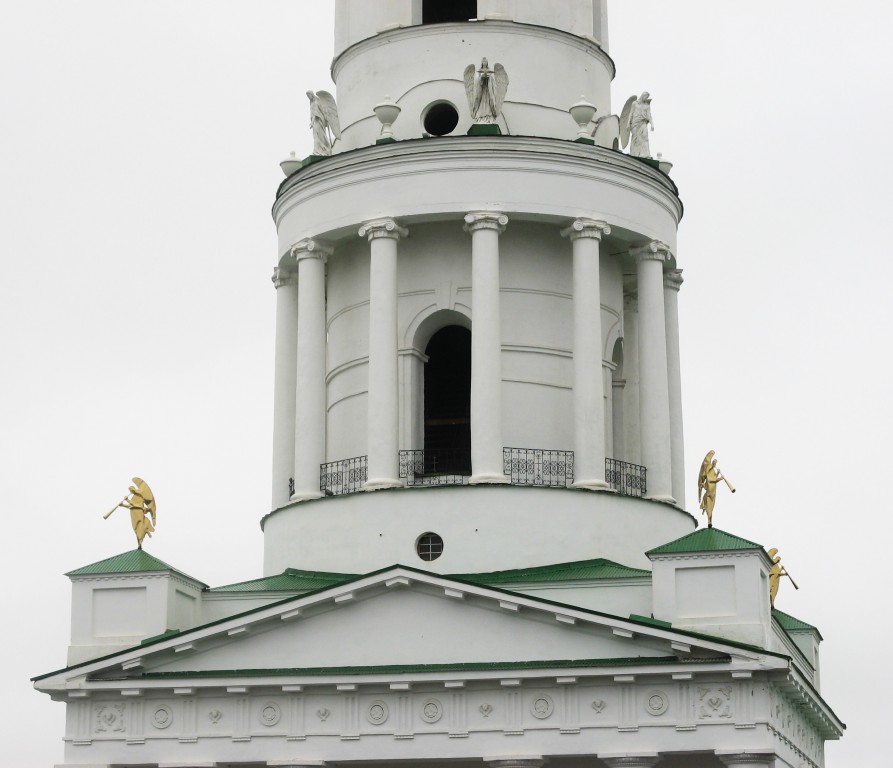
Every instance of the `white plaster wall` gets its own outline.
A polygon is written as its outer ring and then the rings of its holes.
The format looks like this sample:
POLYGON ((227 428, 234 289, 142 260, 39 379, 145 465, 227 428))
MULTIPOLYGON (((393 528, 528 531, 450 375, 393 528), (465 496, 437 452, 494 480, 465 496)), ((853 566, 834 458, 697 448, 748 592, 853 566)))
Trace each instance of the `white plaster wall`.
POLYGON ((605 613, 616 616, 627 617, 631 614, 650 616, 652 607, 651 583, 640 579, 612 580, 604 583, 594 582, 583 584, 545 585, 510 585, 508 589, 536 597, 605 613))
POLYGON ((485 56, 491 65, 502 63, 510 80, 503 110, 502 131, 509 134, 574 139, 578 130, 567 109, 583 95, 598 108, 597 116, 611 114, 610 87, 614 65, 595 43, 563 32, 503 22, 419 26, 383 33, 353 48, 337 59, 332 71, 337 85, 337 100, 343 137, 334 147, 335 153, 372 145, 380 134, 381 126, 371 109, 387 95, 403 109, 392 129, 397 140, 420 138, 424 132, 422 114, 435 101, 449 101, 457 110, 460 121, 451 135, 464 135, 472 123, 464 85, 464 70, 470 63, 478 67, 485 56))
POLYGON ((632 567, 651 568, 643 552, 694 531, 696 521, 688 514, 663 503, 606 493, 517 486, 444 487, 389 490, 326 498, 282 508, 264 518, 264 575, 278 574, 288 567, 336 572, 365 573, 398 563, 446 574, 493 571, 603 557, 632 567), (431 530, 444 537, 445 551, 439 559, 425 563, 418 558, 415 547, 418 536, 431 530))

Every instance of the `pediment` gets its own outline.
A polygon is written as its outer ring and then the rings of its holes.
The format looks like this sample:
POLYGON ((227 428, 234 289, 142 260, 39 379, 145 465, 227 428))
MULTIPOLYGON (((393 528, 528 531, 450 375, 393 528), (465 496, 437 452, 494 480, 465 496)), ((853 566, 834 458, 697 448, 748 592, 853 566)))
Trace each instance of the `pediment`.
MULTIPOLYGON (((167 637, 47 676, 55 681, 114 679, 120 681, 159 678, 192 678, 268 674, 318 674, 406 669, 451 671, 487 668, 594 666, 611 663, 663 664, 678 660, 738 658, 756 661, 763 654, 717 640, 702 639, 657 624, 615 617, 499 589, 480 586, 402 566, 398 566, 167 637)), ((44 687, 53 687, 48 678, 44 687)))

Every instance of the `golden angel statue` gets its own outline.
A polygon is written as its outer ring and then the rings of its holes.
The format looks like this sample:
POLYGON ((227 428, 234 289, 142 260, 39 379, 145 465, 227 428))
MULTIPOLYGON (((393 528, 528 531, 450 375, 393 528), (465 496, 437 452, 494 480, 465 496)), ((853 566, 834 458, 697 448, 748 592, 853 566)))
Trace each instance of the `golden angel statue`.
POLYGON ((503 65, 496 63, 493 69, 489 68, 488 60, 483 57, 480 69, 476 70, 474 64, 469 64, 464 71, 464 84, 472 119, 475 124, 489 124, 496 123, 501 114, 509 82, 509 78, 503 65))
POLYGON ((717 465, 717 461, 714 457, 716 452, 711 450, 706 455, 701 465, 698 477, 698 500, 702 514, 706 514, 708 519, 708 527, 712 527, 712 515, 715 504, 717 483, 724 481, 733 494, 737 491, 722 474, 717 465))
POLYGON ((310 127, 312 131, 314 144, 313 155, 326 156, 331 156, 334 141, 340 139, 342 135, 340 125, 337 107, 334 97, 328 91, 307 91, 306 94, 310 102, 310 114, 311 118, 310 127))
POLYGON ((799 590, 799 587, 781 563, 781 557, 777 555, 779 549, 773 548, 767 552, 770 559, 773 564, 769 572, 770 605, 774 608, 774 602, 778 592, 781 578, 786 575, 790 580, 795 589, 799 590))
POLYGON ((648 130, 654 131, 654 123, 651 112, 651 98, 649 92, 643 92, 638 98, 634 95, 629 98, 623 108, 620 118, 620 130, 621 146, 624 150, 630 144, 630 154, 636 157, 651 158, 648 130))
POLYGON ((124 497, 125 498, 104 516, 106 520, 115 510, 121 507, 130 509, 132 526, 138 542, 138 548, 142 550, 142 543, 145 536, 151 536, 155 530, 156 520, 156 504, 154 495, 146 482, 140 478, 136 477, 132 478, 133 484, 129 488, 129 495, 124 497))

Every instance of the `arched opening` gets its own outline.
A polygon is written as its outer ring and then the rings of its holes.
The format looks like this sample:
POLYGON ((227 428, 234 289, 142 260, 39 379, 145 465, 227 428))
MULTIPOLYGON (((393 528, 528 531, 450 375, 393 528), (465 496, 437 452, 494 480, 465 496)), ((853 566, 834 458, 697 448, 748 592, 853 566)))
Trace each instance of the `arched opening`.
POLYGON ((466 21, 477 18, 477 0, 423 0, 422 24, 431 24, 466 21))
POLYGON ((424 468, 426 474, 442 474, 469 475, 471 471, 470 399, 471 373, 471 332, 463 327, 451 325, 440 329, 430 339, 425 350, 428 361, 425 365, 424 378, 424 468))

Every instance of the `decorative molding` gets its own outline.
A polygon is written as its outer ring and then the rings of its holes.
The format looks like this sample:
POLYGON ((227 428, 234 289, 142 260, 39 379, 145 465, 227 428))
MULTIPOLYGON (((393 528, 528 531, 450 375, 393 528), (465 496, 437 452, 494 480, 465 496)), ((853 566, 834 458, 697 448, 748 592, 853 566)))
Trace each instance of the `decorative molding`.
POLYGON ((389 709, 386 702, 379 699, 371 702, 368 707, 366 717, 369 722, 374 725, 380 725, 386 722, 389 716, 389 709))
POLYGON ((317 259, 325 263, 335 250, 329 245, 317 240, 308 238, 300 241, 294 245, 289 249, 289 253, 294 260, 299 263, 303 260, 310 259, 317 259))
POLYGON ((214 726, 223 718, 223 713, 219 709, 215 709, 208 712, 208 718, 214 726))
POLYGON ((473 212, 467 213, 464 217, 465 224, 464 229, 467 232, 472 233, 482 230, 494 230, 501 234, 504 230, 509 220, 507 215, 499 212, 473 212))
POLYGON ((126 731, 125 720, 125 705, 121 704, 114 704, 112 705, 100 705, 95 707, 95 716, 94 733, 122 733, 126 731))
POLYGON ((165 729, 169 727, 173 721, 173 712, 170 706, 164 705, 160 705, 155 708, 152 714, 150 722, 156 729, 165 729))
POLYGON ((611 227, 607 222, 585 218, 578 218, 569 226, 561 230, 561 236, 569 238, 573 242, 579 239, 592 239, 601 240, 603 235, 608 236, 611 232, 611 227))
POLYGON ((367 238, 369 242, 375 239, 386 238, 398 241, 409 236, 409 230, 401 226, 393 219, 388 217, 363 223, 359 229, 358 234, 361 238, 367 238))
POLYGON ((664 262, 669 261, 672 256, 669 245, 658 240, 654 240, 649 243, 641 246, 630 248, 630 254, 638 264, 643 261, 657 261, 664 262))
POLYGON ((761 765, 768 766, 774 763, 776 755, 774 750, 744 751, 739 752, 723 751, 716 750, 715 754, 724 764, 730 768, 736 768, 741 765, 761 765))
POLYGON ((658 690, 652 690, 647 693, 644 699, 644 708, 647 713, 653 716, 658 716, 662 715, 666 712, 669 705, 669 699, 665 692, 658 690))
POLYGON ((282 713, 281 708, 276 702, 268 701, 261 708, 259 712, 258 718, 261 724, 267 727, 271 727, 277 725, 280 721, 282 713))
POLYGON ((700 686, 697 689, 697 716, 699 720, 731 719, 733 715, 732 710, 732 686, 714 686, 710 687, 700 686))
POLYGON ((440 701, 434 698, 429 698, 423 702, 420 711, 420 716, 423 721, 430 724, 438 722, 441 718, 443 714, 443 707, 440 701))
POLYGON ((551 696, 544 693, 538 695, 533 698, 530 704, 530 712, 535 718, 543 720, 548 718, 554 713, 554 702, 551 696))

